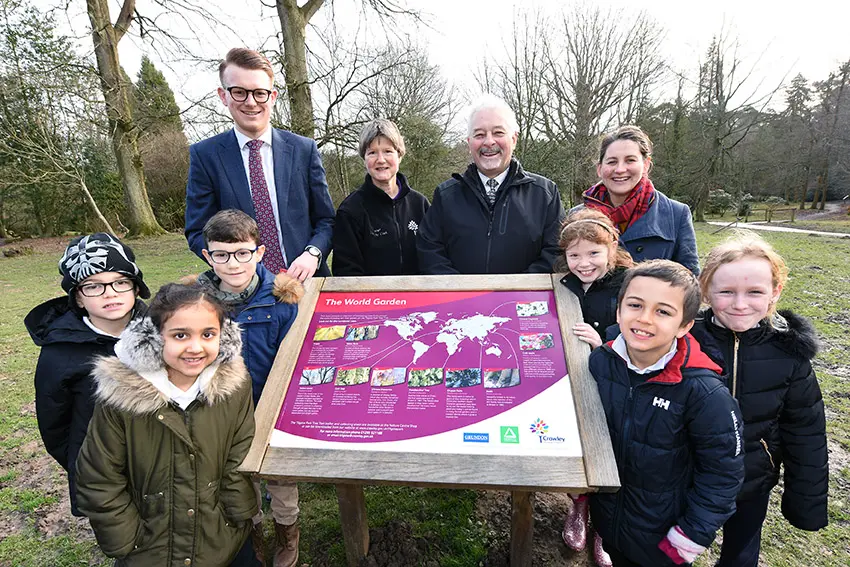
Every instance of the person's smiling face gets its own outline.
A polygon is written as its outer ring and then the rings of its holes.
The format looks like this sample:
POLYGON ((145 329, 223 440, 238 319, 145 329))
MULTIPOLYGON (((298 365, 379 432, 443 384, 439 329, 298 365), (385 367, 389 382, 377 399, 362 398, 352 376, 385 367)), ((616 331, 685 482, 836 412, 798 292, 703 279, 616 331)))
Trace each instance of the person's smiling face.
POLYGON ((477 168, 484 175, 491 178, 498 176, 508 167, 519 135, 511 128, 505 112, 495 108, 485 108, 478 111, 473 118, 471 132, 467 140, 470 153, 477 168))
POLYGON ((183 390, 192 385, 203 369, 214 362, 219 353, 221 324, 216 311, 205 301, 177 309, 162 325, 161 333, 163 340, 163 359, 167 368, 169 380, 183 390))
POLYGON ((609 193, 611 202, 614 206, 619 206, 626 200, 632 190, 649 171, 651 160, 642 156, 639 145, 635 142, 630 140, 618 140, 613 142, 607 147, 602 162, 597 165, 597 174, 602 181, 609 193))
POLYGON ((762 258, 744 257, 738 260, 719 266, 711 278, 708 291, 708 298, 714 315, 721 324, 732 331, 741 332, 751 329, 767 316, 773 303, 777 301, 781 292, 781 286, 773 286, 773 276, 770 263, 762 258))
POLYGON ((239 131, 250 138, 255 139, 261 135, 269 128, 271 110, 277 97, 277 92, 274 88, 272 79, 265 71, 257 69, 246 69, 230 63, 222 74, 223 87, 218 87, 218 93, 222 102, 228 109, 239 131), (249 94, 245 101, 236 101, 226 89, 230 87, 241 87, 248 90, 259 89, 266 89, 272 91, 268 100, 262 104, 255 101, 253 94, 249 94))

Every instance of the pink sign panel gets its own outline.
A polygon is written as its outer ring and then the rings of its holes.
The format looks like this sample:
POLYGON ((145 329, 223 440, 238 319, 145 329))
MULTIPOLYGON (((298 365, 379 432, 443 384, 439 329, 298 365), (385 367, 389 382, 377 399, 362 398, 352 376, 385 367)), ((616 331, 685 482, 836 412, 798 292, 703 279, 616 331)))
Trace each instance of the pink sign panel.
POLYGON ((485 291, 475 292, 321 293, 275 429, 301 438, 354 443, 402 441, 434 435, 476 424, 501 414, 541 394, 566 376, 567 371, 553 291, 485 291))

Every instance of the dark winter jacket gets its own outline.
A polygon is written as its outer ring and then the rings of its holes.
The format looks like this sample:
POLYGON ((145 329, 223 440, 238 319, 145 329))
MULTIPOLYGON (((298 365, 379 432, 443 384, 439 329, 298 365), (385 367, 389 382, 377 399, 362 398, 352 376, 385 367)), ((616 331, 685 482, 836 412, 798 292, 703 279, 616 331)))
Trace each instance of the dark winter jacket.
POLYGON ((463 274, 551 273, 553 263, 559 254, 558 241, 560 223, 565 216, 557 186, 551 181, 541 176, 524 171, 518 161, 512 159, 506 179, 498 189, 494 205, 489 203, 475 165, 470 165, 463 175, 456 174, 436 188, 432 205, 421 224, 417 244, 420 272, 424 274, 463 274))
POLYGON ((668 259, 681 264, 697 275, 699 271, 699 263, 695 233, 690 210, 687 205, 672 199, 656 190, 654 200, 648 211, 624 231, 620 238, 620 243, 631 255, 635 262, 651 259, 668 259))
MULTIPOLYGON (((256 292, 240 309, 228 315, 241 326, 242 333, 242 356, 252 378, 253 400, 255 405, 258 403, 280 345, 295 319, 297 315, 297 303, 303 295, 303 287, 299 281, 283 273, 274 275, 258 263, 257 272, 259 282, 256 292)), ((198 281, 198 276, 188 276, 180 281, 189 285, 198 281)))
POLYGON ((782 512, 792 525, 804 530, 817 530, 827 525, 828 457, 825 427, 824 405, 818 382, 810 362, 817 352, 818 344, 815 331, 809 321, 788 311, 782 311, 769 322, 765 320, 757 327, 742 333, 736 333, 718 325, 710 309, 703 312, 696 322, 692 332, 708 355, 725 369, 728 386, 739 403, 744 421, 746 478, 738 500, 743 500, 768 493, 779 481, 780 464, 784 464, 784 488, 782 498, 782 512))
POLYGON ((399 192, 395 200, 373 184, 371 177, 367 174, 363 185, 343 201, 337 210, 334 231, 333 276, 411 275, 418 274, 418 267, 416 247, 416 237, 423 218, 430 205, 425 196, 411 189, 405 177, 398 172, 399 192))
POLYGON ((597 383, 618 466, 621 488, 616 494, 593 494, 590 501, 593 524, 606 544, 614 547, 638 564, 649 567, 672 565, 672 561, 657 546, 672 526, 678 525, 689 539, 707 548, 714 539, 715 533, 734 512, 736 497, 744 477, 740 414, 736 404, 716 373, 720 369, 702 352, 694 339, 688 335, 678 341, 678 352, 662 371, 641 376, 629 370, 624 360, 607 344, 591 353, 588 366, 597 383))
POLYGON ((236 324, 228 322, 222 327, 218 366, 206 379, 202 373, 199 396, 184 411, 162 393, 142 374, 164 372, 161 336, 149 318, 132 322, 122 334, 118 357, 100 358, 94 369, 98 403, 78 460, 78 505, 90 521, 101 550, 123 567, 174 567, 185 565, 227 567, 250 534, 252 516, 258 511, 252 482, 236 470, 247 454, 254 432, 250 379, 240 356, 240 332, 236 324))
MULTIPOLYGON (((26 316, 24 323, 33 340, 41 349, 35 373, 35 397, 38 426, 46 450, 68 473, 69 490, 72 514, 81 516, 76 505, 75 480, 75 463, 82 444, 95 406, 93 381, 90 375, 94 357, 114 354, 115 338, 97 333, 84 323, 81 317, 70 309, 68 296, 50 300, 37 306, 26 316)), ((136 316, 143 315, 147 308, 141 300, 137 300, 134 310, 136 316)))
POLYGON ((606 337, 605 329, 616 324, 617 299, 627 268, 623 267, 616 267, 601 278, 593 282, 588 289, 584 291, 582 281, 570 272, 559 281, 575 294, 580 303, 584 322, 592 326, 599 334, 603 341, 606 337))

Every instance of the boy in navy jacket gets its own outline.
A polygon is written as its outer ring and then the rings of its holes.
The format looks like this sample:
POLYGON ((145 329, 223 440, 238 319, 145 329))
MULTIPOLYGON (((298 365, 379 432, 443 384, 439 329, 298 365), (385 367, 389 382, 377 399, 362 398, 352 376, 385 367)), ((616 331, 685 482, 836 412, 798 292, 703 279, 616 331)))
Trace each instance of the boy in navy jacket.
MULTIPOLYGON (((254 404, 258 402, 280 345, 297 315, 297 302, 304 293, 299 281, 283 273, 273 274, 260 263, 266 248, 260 244, 259 230, 256 221, 244 212, 232 208, 217 212, 206 224, 203 231, 206 246, 201 253, 213 269, 198 276, 197 282, 226 305, 231 317, 241 326, 243 350, 242 355, 252 379, 254 404)), ((274 485, 270 483, 267 488, 270 495, 278 547, 275 555, 274 566, 290 567, 297 564, 300 533, 298 522, 298 493, 296 483, 274 485)), ((262 525, 262 511, 254 519, 253 541, 258 560, 265 566, 265 558, 262 525)), ((259 498, 259 482, 255 484, 259 498)))
POLYGON ((627 272, 619 295, 617 317, 621 335, 591 354, 589 365, 598 387, 614 449, 622 488, 617 493, 591 495, 591 516, 615 567, 680 565, 691 563, 711 544, 717 531, 735 511, 735 500, 744 478, 741 419, 737 405, 719 378, 720 368, 700 350, 698 343, 688 334, 700 306, 700 290, 696 277, 687 269, 667 259, 644 262, 627 272))

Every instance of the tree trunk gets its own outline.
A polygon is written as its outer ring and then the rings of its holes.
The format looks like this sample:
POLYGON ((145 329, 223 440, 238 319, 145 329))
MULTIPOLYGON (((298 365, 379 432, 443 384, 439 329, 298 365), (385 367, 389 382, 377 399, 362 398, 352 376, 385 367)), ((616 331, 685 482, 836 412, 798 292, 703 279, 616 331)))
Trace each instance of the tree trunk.
POLYGON ((825 203, 827 199, 828 181, 828 177, 824 177, 824 182, 822 187, 821 198, 819 204, 818 209, 822 211, 825 209, 825 203))
POLYGON ((131 23, 135 0, 125 0, 117 23, 113 26, 111 22, 107 0, 87 0, 88 13, 92 28, 92 35, 97 65, 108 116, 113 148, 122 181, 125 201, 128 213, 129 236, 161 234, 165 232, 156 220, 146 191, 142 161, 138 147, 138 129, 134 123, 128 87, 122 76, 117 49, 118 43, 131 23))
POLYGON ((81 176, 79 180, 81 189, 84 194, 85 200, 107 233, 118 236, 100 210, 86 184, 83 178, 81 176))
POLYGON ((276 5, 283 37, 284 78, 290 107, 291 123, 290 127, 291 131, 310 138, 314 138, 313 108, 307 67, 306 46, 306 26, 310 19, 323 4, 325 0, 309 0, 304 6, 299 7, 296 0, 277 0, 276 5))
MULTIPOLYGON (((823 175, 818 175, 817 179, 817 183, 814 190, 812 203, 810 207, 810 211, 811 210, 815 209, 819 199, 819 192, 822 188, 823 180, 823 175)), ((805 195, 802 199, 805 200, 805 195)))

